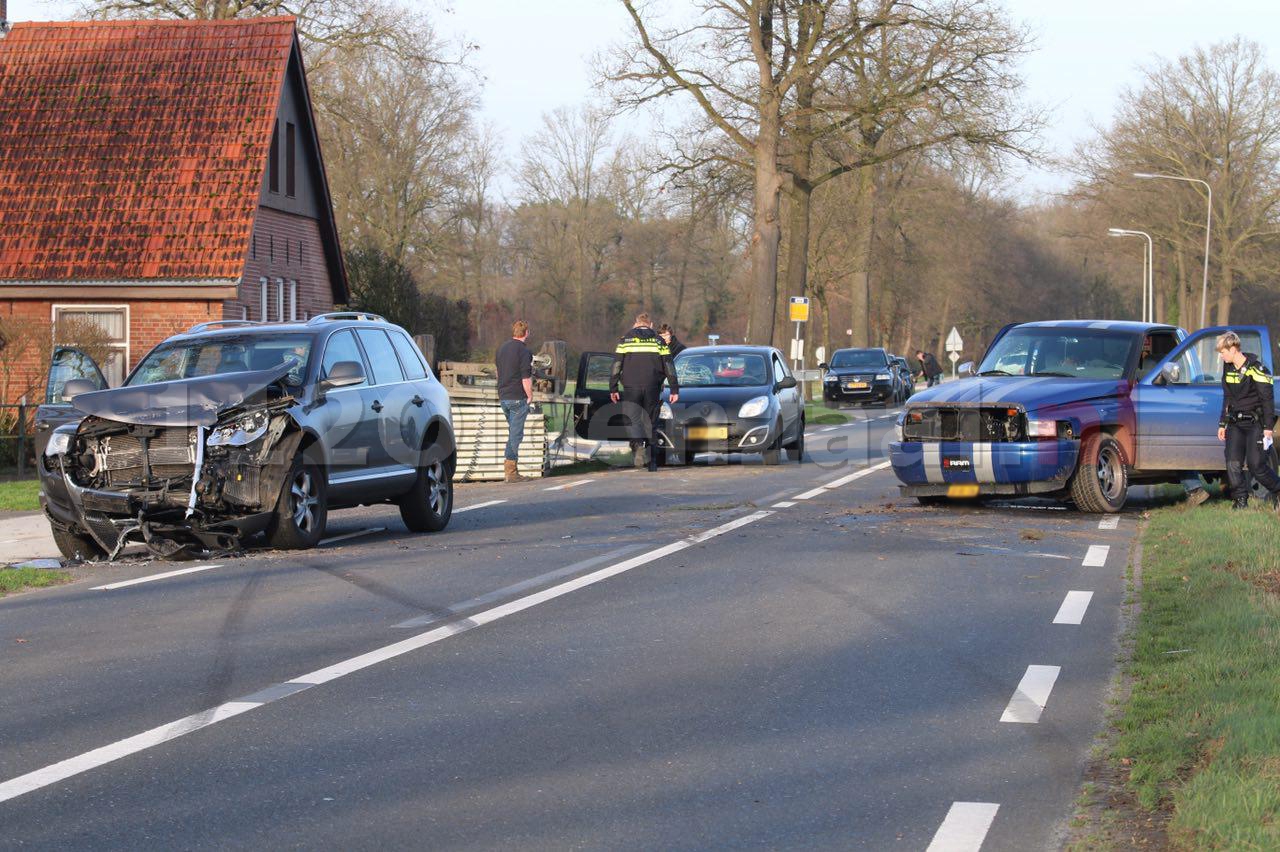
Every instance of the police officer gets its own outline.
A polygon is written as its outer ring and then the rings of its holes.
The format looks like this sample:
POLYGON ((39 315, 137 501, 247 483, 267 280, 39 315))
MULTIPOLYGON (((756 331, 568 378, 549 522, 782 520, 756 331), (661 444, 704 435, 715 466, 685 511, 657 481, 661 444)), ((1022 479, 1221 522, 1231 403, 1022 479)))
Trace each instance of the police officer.
POLYGON ((1246 461, 1251 474, 1271 493, 1270 502, 1273 508, 1280 507, 1280 480, 1271 465, 1269 454, 1265 451, 1263 441, 1270 445, 1275 421, 1273 378, 1255 355, 1241 352, 1240 337, 1232 331, 1217 337, 1216 349, 1224 364, 1223 379, 1223 404, 1217 438, 1225 443, 1227 475, 1233 499, 1233 509, 1244 509, 1248 506, 1249 480, 1242 469, 1246 461))
POLYGON ((670 387, 670 402, 678 401, 679 387, 669 347, 653 329, 648 313, 640 313, 635 320, 635 326, 619 341, 610 381, 610 395, 613 402, 623 401, 639 407, 628 412, 632 426, 632 438, 630 442, 635 468, 644 467, 646 463, 645 446, 649 448, 647 463, 649 471, 656 471, 657 467, 655 432, 662 402, 661 391, 664 379, 670 387), (622 386, 622 393, 618 394, 620 382, 622 386))

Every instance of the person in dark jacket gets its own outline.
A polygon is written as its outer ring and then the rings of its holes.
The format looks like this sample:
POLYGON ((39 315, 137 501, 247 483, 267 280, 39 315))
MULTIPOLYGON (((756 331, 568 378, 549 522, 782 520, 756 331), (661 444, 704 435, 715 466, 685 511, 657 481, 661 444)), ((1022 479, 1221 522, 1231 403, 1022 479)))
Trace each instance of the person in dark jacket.
POLYGON ((611 401, 628 403, 632 438, 630 442, 635 466, 642 467, 646 465, 645 446, 649 448, 647 465, 650 472, 657 469, 655 430, 662 402, 661 391, 664 380, 670 387, 670 402, 678 401, 679 387, 670 351, 664 340, 654 331, 648 313, 642 313, 636 317, 635 326, 618 343, 610 381, 611 401), (619 394, 619 383, 623 388, 619 394))
POLYGON ((933 387, 939 383, 943 374, 942 368, 934 355, 923 351, 916 351, 916 358, 920 366, 917 375, 923 376, 927 382, 927 387, 933 387))
POLYGON ((658 329, 658 334, 666 344, 673 359, 688 347, 674 335, 674 329, 668 324, 664 323, 658 329))
POLYGON ((1217 438, 1225 443, 1227 476, 1233 499, 1233 509, 1244 509, 1248 506, 1249 480, 1243 469, 1246 461, 1250 472, 1270 493, 1270 502, 1273 508, 1280 508, 1280 480, 1271 464, 1268 452, 1274 437, 1275 412, 1273 378, 1256 355, 1241 352, 1239 336, 1229 331, 1216 338, 1217 351, 1224 364, 1223 377, 1223 403, 1217 438))
POLYGON ((529 413, 532 394, 532 354, 527 345, 529 333, 527 321, 517 320, 512 324, 512 338, 506 341, 498 350, 495 358, 500 406, 508 423, 508 437, 504 453, 504 481, 509 482, 521 482, 527 479, 519 473, 518 466, 519 447, 523 440, 526 419, 529 413))

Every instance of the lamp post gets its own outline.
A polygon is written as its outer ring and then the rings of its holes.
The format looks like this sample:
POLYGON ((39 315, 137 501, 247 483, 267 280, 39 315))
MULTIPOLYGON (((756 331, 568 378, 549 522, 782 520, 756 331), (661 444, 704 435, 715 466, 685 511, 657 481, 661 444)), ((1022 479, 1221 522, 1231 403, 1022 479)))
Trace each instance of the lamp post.
POLYGON ((1140 179, 1161 179, 1202 184, 1207 190, 1207 209, 1201 308, 1199 325, 1202 329, 1206 324, 1207 293, 1212 214, 1212 187, 1207 181, 1200 179, 1174 175, 1146 173, 1134 173, 1134 177, 1140 179))
POLYGON ((1142 301, 1142 322, 1154 322, 1154 295, 1153 272, 1153 244, 1151 236, 1145 231, 1115 228, 1111 228, 1108 232, 1110 236, 1140 236, 1146 238, 1147 246, 1144 256, 1144 269, 1142 301))

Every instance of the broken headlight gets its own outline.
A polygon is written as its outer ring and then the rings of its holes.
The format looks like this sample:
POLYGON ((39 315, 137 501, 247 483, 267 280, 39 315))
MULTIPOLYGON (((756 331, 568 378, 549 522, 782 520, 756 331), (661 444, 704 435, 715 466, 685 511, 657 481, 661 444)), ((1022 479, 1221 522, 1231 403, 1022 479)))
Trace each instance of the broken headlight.
POLYGON ((269 418, 266 412, 259 411, 242 416, 229 422, 211 428, 205 443, 208 447, 226 446, 244 446, 261 438, 267 431, 269 418))
POLYGON ((66 454, 69 450, 76 431, 76 425, 67 425, 58 428, 52 433, 44 451, 46 456, 53 457, 66 454))

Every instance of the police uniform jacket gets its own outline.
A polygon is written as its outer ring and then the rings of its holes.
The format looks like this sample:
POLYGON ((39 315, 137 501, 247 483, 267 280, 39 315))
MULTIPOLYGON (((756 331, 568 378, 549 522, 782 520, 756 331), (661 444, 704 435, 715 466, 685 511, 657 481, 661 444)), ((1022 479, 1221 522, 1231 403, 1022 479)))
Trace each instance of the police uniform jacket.
POLYGON ((1256 355, 1246 353, 1246 361, 1240 369, 1229 363, 1225 363, 1222 381, 1223 389, 1223 404, 1219 426, 1226 427, 1230 421, 1229 415, 1252 415, 1258 418, 1264 430, 1271 429, 1275 421, 1273 378, 1256 355))
POLYGON ((679 387, 669 348, 659 335, 652 328, 636 327, 620 339, 615 352, 619 357, 614 361, 610 383, 610 392, 617 392, 620 383, 627 388, 660 388, 664 380, 668 383, 672 393, 678 393, 679 387))

